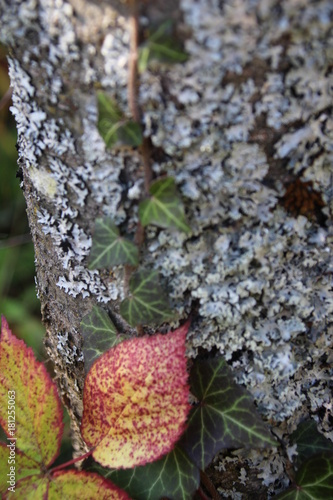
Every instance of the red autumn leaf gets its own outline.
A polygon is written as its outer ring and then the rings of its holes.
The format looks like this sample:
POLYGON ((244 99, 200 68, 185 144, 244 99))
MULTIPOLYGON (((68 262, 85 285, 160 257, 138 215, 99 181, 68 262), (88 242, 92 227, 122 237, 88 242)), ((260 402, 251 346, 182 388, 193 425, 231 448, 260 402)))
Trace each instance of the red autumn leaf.
POLYGON ((48 494, 48 500, 58 500, 61 498, 80 499, 89 500, 130 500, 130 498, 126 492, 98 474, 72 470, 64 472, 60 471, 52 475, 52 480, 48 494))
POLYGON ((16 446, 27 457, 31 458, 35 463, 46 467, 52 464, 58 454, 63 431, 62 410, 56 387, 43 365, 35 359, 32 349, 28 348, 23 341, 18 339, 12 334, 4 317, 2 317, 2 325, 0 341, 0 423, 9 438, 16 437, 16 446), (9 402, 14 403, 10 406, 15 410, 15 427, 8 425, 13 423, 13 419, 9 420, 7 407, 9 402))
MULTIPOLYGON (((49 475, 38 474, 18 480, 15 486, 15 495, 19 498, 34 498, 34 500, 57 500, 61 499, 82 500, 94 500, 97 498, 100 500, 131 500, 127 493, 111 483, 110 481, 95 473, 91 473, 73 470, 59 471, 49 475)), ((1 497, 5 500, 11 497, 12 492, 8 491, 1 497)))
POLYGON ((188 402, 189 388, 187 382, 188 375, 186 370, 185 343, 189 323, 177 330, 166 335, 159 334, 149 337, 136 338, 122 342, 108 351, 95 362, 86 378, 83 397, 84 409, 81 430, 82 435, 87 444, 93 448, 93 458, 104 466, 116 468, 130 468, 154 461, 170 451, 182 433, 190 407, 188 402))
POLYGON ((0 341, 0 422, 8 437, 6 443, 0 443, 0 497, 7 500, 13 493, 19 498, 34 498, 34 500, 56 500, 63 498, 94 500, 131 500, 127 493, 97 474, 77 471, 47 471, 46 467, 53 463, 58 454, 63 430, 62 411, 56 387, 42 363, 35 360, 33 351, 11 333, 6 321, 3 317, 0 341), (9 413, 15 416, 12 420, 8 420, 9 413))
POLYGON ((12 485, 9 481, 15 484, 17 480, 29 476, 33 476, 40 473, 40 466, 34 461, 31 458, 27 457, 17 449, 13 451, 6 445, 10 443, 10 441, 5 444, 0 442, 0 496, 12 485))

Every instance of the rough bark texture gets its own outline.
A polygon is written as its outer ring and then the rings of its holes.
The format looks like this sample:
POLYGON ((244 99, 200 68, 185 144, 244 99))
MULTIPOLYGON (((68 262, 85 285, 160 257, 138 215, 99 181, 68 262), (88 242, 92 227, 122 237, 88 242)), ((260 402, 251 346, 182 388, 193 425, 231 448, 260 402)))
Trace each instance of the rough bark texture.
MULTIPOLYGON (((160 271, 175 311, 174 327, 192 311, 193 319, 188 341, 189 356, 195 356, 200 348, 220 350, 233 368, 236 379, 251 391, 264 418, 271 424, 284 445, 280 450, 253 451, 218 456, 211 467, 211 476, 223 496, 234 498, 268 497, 288 486, 288 436, 303 417, 311 416, 328 438, 333 438, 332 405, 332 219, 333 192, 332 179, 332 62, 333 58, 332 25, 333 7, 331 1, 288 0, 175 0, 171 2, 143 2, 141 24, 173 16, 190 58, 184 65, 156 65, 141 76, 139 98, 146 136, 153 142, 153 175, 173 175, 183 197, 192 235, 149 227, 141 255, 141 262, 160 271)), ((72 417, 76 449, 85 450, 78 431, 82 408, 81 397, 84 377, 80 320, 97 302, 117 316, 119 303, 123 296, 123 268, 102 272, 88 270, 87 263, 96 216, 109 215, 129 234, 136 232, 138 199, 143 195, 143 170, 139 153, 133 150, 107 151, 97 131, 96 89, 103 88, 129 114, 127 92, 129 49, 129 26, 126 6, 121 2, 70 0, 0 0, 1 39, 10 49, 10 75, 13 88, 13 109, 18 125, 19 166, 36 256, 37 287, 47 332, 46 348, 56 367, 59 388, 72 417)), ((119 328, 127 328, 119 318, 119 328)))

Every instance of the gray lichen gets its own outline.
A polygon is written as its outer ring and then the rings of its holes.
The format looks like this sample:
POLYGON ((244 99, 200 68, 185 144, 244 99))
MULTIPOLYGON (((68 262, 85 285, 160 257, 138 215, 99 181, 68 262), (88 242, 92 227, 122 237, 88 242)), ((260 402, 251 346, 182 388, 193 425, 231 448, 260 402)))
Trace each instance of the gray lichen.
MULTIPOLYGON (((251 390, 261 414, 275 424, 275 432, 288 444, 288 436, 304 416, 313 416, 327 437, 333 438, 331 393, 333 329, 332 260, 333 226, 332 142, 333 134, 331 65, 333 46, 331 35, 333 8, 328 0, 312 3, 304 0, 244 0, 220 2, 216 0, 180 0, 188 61, 182 65, 159 65, 141 76, 139 101, 143 112, 144 133, 163 154, 152 164, 155 175, 172 175, 181 191, 192 233, 189 237, 179 232, 148 228, 143 265, 156 268, 162 275, 178 318, 171 324, 176 327, 195 305, 199 311, 188 339, 188 355, 195 356, 199 347, 217 348, 233 368, 237 380, 251 390), (285 195, 285 181, 297 177, 310 182, 323 199, 322 222, 289 214, 278 201, 285 195), (318 409, 326 409, 325 417, 319 416, 318 409)), ((68 346, 69 333, 78 339, 78 324, 88 301, 106 303, 114 307, 123 296, 123 271, 116 268, 111 275, 87 268, 95 217, 109 215, 133 234, 138 220, 137 205, 143 190, 140 156, 128 150, 108 151, 98 133, 95 85, 116 97, 125 114, 129 114, 126 89, 129 40, 128 20, 103 3, 89 5, 89 15, 83 1, 15 0, 1 12, 4 29, 1 36, 12 48, 10 75, 13 88, 13 112, 17 121, 20 163, 24 170, 26 194, 37 247, 57 256, 45 271, 37 255, 41 299, 48 293, 43 281, 53 281, 52 296, 74 299, 81 307, 69 318, 75 322, 70 333, 68 325, 56 324, 55 333, 64 332, 54 343, 65 366, 78 363, 80 341, 68 346), (18 42, 29 35, 30 43, 18 42)), ((257 470, 270 495, 288 486, 285 459, 277 449, 265 452, 252 451, 245 459, 249 467, 257 470)), ((241 451, 234 459, 216 458, 216 468, 222 470, 228 461, 242 458, 241 451)), ((220 494, 241 498, 236 486, 220 494)), ((238 481, 247 483, 245 468, 238 481)), ((53 322, 64 321, 53 314, 53 322)))

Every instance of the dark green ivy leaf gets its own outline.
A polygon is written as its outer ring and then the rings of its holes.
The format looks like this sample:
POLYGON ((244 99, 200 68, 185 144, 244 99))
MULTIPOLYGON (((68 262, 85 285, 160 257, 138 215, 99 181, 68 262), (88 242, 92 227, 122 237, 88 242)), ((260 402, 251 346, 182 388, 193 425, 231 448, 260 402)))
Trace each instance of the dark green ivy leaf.
POLYGON ((174 179, 170 177, 167 177, 153 182, 149 190, 151 197, 141 202, 139 206, 139 217, 143 226, 147 226, 149 224, 153 224, 163 228, 177 228, 187 233, 191 231, 191 228, 187 225, 184 212, 184 207, 176 186, 174 179))
POLYGON ((93 362, 109 349, 113 347, 123 340, 125 340, 125 337, 118 335, 115 327, 105 310, 99 307, 94 306, 91 312, 84 316, 80 324, 81 328, 81 332, 84 340, 83 350, 85 369, 88 372, 93 362))
POLYGON ((161 323, 167 319, 169 319, 172 314, 168 304, 168 299, 159 282, 157 271, 151 271, 139 269, 131 276, 129 284, 131 295, 122 302, 120 306, 120 312, 123 317, 132 327, 140 324, 161 323))
POLYGON ((120 236, 118 229, 111 219, 105 218, 96 220, 95 229, 92 247, 89 258, 89 269, 99 269, 108 268, 119 265, 128 264, 135 266, 138 264, 139 251, 136 245, 130 241, 120 236))
POLYGON ((108 471, 105 476, 117 485, 127 491, 133 500, 159 500, 164 497, 166 497, 171 500, 189 500, 193 498, 193 494, 199 486, 200 478, 199 470, 187 456, 182 449, 177 446, 173 450, 161 459, 142 467, 138 467, 128 470, 116 470, 108 471))
POLYGON ((227 363, 221 358, 196 362, 193 366, 190 377, 191 385, 191 391, 199 401, 198 405, 193 409, 190 415, 187 428, 180 443, 190 457, 200 469, 204 470, 218 452, 222 449, 232 448, 273 446, 277 444, 271 438, 269 432, 261 418, 257 413, 251 397, 243 388, 236 384, 227 363))
POLYGON ((297 464, 298 466, 307 459, 316 454, 326 451, 331 451, 333 454, 333 443, 318 431, 315 421, 311 420, 307 420, 299 424, 296 430, 291 436, 292 442, 297 444, 297 464))
POLYGON ((98 102, 98 130, 107 147, 111 148, 115 146, 141 146, 143 138, 140 124, 125 118, 122 112, 114 100, 102 92, 98 92, 97 96, 98 102))
POLYGON ((161 24, 155 31, 153 31, 148 37, 144 44, 140 47, 138 65, 139 71, 144 72, 151 61, 156 60, 165 63, 178 63, 185 62, 188 58, 188 54, 183 50, 182 45, 177 39, 174 32, 173 20, 169 20, 161 24))
POLYGON ((276 500, 321 500, 333 498, 333 452, 324 452, 313 456, 303 463, 296 475, 295 484, 284 492, 276 496, 276 500))

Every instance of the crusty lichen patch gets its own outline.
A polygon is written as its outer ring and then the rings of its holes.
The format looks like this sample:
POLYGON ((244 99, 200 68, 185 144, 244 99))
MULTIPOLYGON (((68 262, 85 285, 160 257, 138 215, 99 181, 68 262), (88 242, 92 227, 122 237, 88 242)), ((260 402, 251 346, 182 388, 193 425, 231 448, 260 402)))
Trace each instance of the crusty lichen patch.
MULTIPOLYGON (((217 348, 233 368, 236 379, 251 391, 263 416, 273 424, 276 433, 285 443, 301 418, 311 415, 328 438, 332 438, 332 395, 333 329, 332 261, 333 225, 332 141, 333 135, 332 104, 332 4, 327 0, 312 3, 305 0, 244 0, 220 2, 216 0, 180 0, 186 49, 190 57, 184 65, 156 65, 141 76, 139 101, 143 112, 144 133, 151 138, 155 151, 153 167, 155 175, 167 174, 174 177, 183 198, 192 233, 189 237, 181 233, 148 228, 142 264, 155 267, 162 275, 178 318, 172 323, 175 327, 194 307, 198 314, 189 334, 188 354, 194 357, 199 347, 217 348), (297 178, 311 183, 323 201, 322 220, 289 214, 280 203, 288 181, 297 178)), ((20 157, 26 180, 34 188, 26 195, 36 210, 35 217, 44 242, 35 245, 54 249, 56 258, 47 271, 56 291, 81 304, 72 333, 74 338, 86 301, 107 303, 112 309, 123 296, 123 269, 115 269, 111 275, 86 268, 95 218, 101 215, 110 215, 131 235, 137 225, 137 205, 144 188, 140 156, 131 150, 107 151, 98 133, 95 85, 117 98, 121 108, 128 114, 126 82, 129 47, 128 20, 103 3, 89 5, 89 17, 80 1, 14 0, 3 13, 3 39, 15 48, 9 64, 13 91, 13 110, 18 125, 20 157), (31 43, 21 44, 25 34, 31 43)), ((255 450, 240 459, 259 474, 270 496, 287 486, 286 459, 278 449, 262 453, 255 450)), ((77 363, 79 343, 69 346, 66 335, 58 343, 65 365, 77 363)), ((220 493, 231 498, 243 498, 235 485, 220 493)), ((220 457, 214 464, 221 472, 233 458, 220 457)), ((41 296, 48 294, 40 273, 41 296)), ((246 469, 240 475, 240 484, 247 484, 246 469)), ((58 325, 56 332, 69 330, 58 325)))
MULTIPOLYGON (((331 414, 332 368, 332 334, 332 193, 332 131, 330 71, 328 54, 332 53, 328 33, 331 28, 332 5, 321 1, 313 7, 304 2, 224 2, 222 6, 212 2, 183 0, 184 20, 193 30, 186 47, 192 57, 179 71, 167 70, 159 77, 168 80, 171 98, 163 100, 157 110, 158 96, 143 94, 147 127, 155 145, 164 149, 174 159, 165 164, 164 170, 175 177, 186 200, 194 238, 184 242, 180 235, 159 233, 158 243, 152 242, 152 262, 167 278, 176 307, 184 315, 184 303, 180 300, 186 293, 188 309, 193 299, 198 301, 201 319, 193 329, 190 341, 193 354, 197 347, 218 348, 234 369, 238 380, 251 390, 261 412, 283 429, 282 437, 295 428, 300 419, 309 414, 316 419, 328 437, 333 438, 331 414), (286 192, 282 180, 291 175, 301 175, 305 182, 311 180, 325 201, 326 224, 322 227, 303 216, 293 217, 279 206, 278 199, 286 192), (264 115, 268 134, 276 140, 269 145, 273 157, 269 157, 259 135, 253 140, 257 119, 264 115), (267 187, 272 161, 280 161, 281 170, 272 187, 267 187), (325 417, 319 419, 319 408, 326 408, 325 417)), ((276 451, 274 456, 253 453, 252 466, 260 469, 269 493, 287 486, 284 458, 276 451)), ((145 87, 156 89, 156 75, 146 74, 145 87)), ((237 492, 228 491, 226 497, 238 498, 237 492)), ((155 170, 160 173, 164 169, 159 163, 155 170)))

